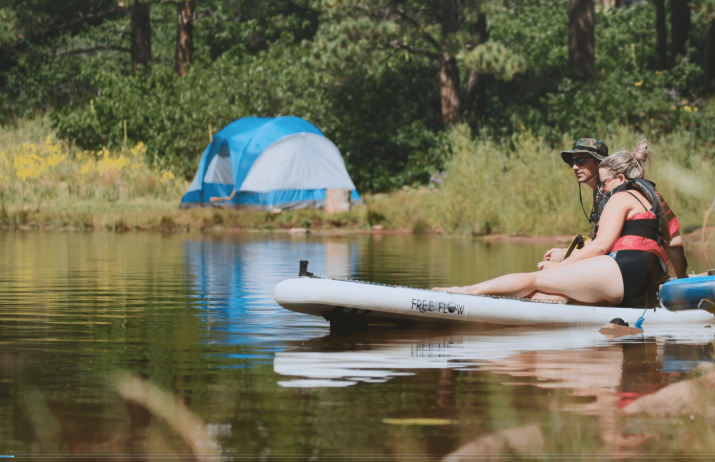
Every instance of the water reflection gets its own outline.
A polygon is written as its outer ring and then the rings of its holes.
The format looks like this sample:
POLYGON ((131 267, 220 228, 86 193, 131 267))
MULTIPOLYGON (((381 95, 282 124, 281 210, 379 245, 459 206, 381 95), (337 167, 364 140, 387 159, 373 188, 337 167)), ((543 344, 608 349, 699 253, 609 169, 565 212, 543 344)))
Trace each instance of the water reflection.
POLYGON ((283 346, 269 343, 275 340, 285 341, 307 339, 325 331, 326 323, 320 318, 305 316, 285 310, 278 306, 273 299, 273 291, 276 284, 284 279, 297 277, 299 260, 309 260, 312 271, 334 277, 349 278, 358 258, 357 246, 350 242, 322 242, 299 237, 292 239, 269 239, 241 241, 220 239, 202 240, 188 240, 184 242, 187 275, 193 283, 200 306, 205 309, 204 320, 209 328, 205 335, 208 342, 227 344, 260 345, 267 352, 278 351, 283 346))
MULTIPOLYGON (((617 456, 634 456, 643 453, 643 445, 653 434, 633 433, 633 425, 623 418, 622 409, 639 397, 647 395, 678 381, 696 365, 707 370, 715 368, 712 329, 701 326, 660 326, 641 335, 611 339, 590 328, 577 328, 541 330, 518 328, 496 329, 479 332, 433 332, 431 336, 421 337, 409 332, 390 330, 363 335, 329 335, 276 354, 273 370, 286 378, 278 382, 284 387, 316 388, 358 386, 384 382, 401 377, 422 374, 427 370, 436 370, 429 388, 442 420, 460 415, 458 408, 467 409, 467 416, 485 406, 479 388, 470 390, 464 385, 482 385, 486 376, 493 376, 502 393, 490 393, 498 420, 520 422, 519 414, 530 415, 533 423, 484 434, 453 451, 444 461, 479 460, 478 455, 573 453, 563 446, 575 441, 575 453, 584 454, 596 453, 617 456), (566 417, 544 419, 544 413, 531 414, 534 408, 548 409, 550 415, 574 414, 591 419, 584 437, 582 428, 569 428, 574 419, 566 417), (498 402, 506 387, 515 392, 506 394, 511 402, 498 402), (595 448, 588 449, 595 439, 599 442, 595 448), (541 390, 535 394, 526 389, 541 390)), ((387 420, 391 422, 418 422, 423 410, 406 409, 387 420)))
POLYGON ((519 376, 523 367, 534 367, 530 373, 541 387, 580 388, 595 386, 604 381, 611 387, 621 384, 620 370, 627 369, 642 378, 642 368, 651 364, 643 357, 626 359, 622 352, 652 350, 658 368, 671 373, 681 373, 692 369, 696 363, 710 358, 706 350, 696 358, 683 360, 685 351, 698 351, 684 346, 693 345, 709 345, 713 338, 712 329, 701 326, 684 326, 646 328, 645 334, 611 339, 591 327, 577 327, 561 329, 501 328, 494 327, 481 332, 456 331, 446 335, 433 331, 431 336, 425 331, 416 332, 391 330, 345 335, 330 335, 300 343, 299 347, 275 354, 274 369, 280 375, 297 378, 278 382, 284 387, 325 387, 353 385, 359 382, 383 382, 393 377, 411 375, 422 369, 452 369, 460 371, 487 371, 519 376))
MULTIPOLYGON (((260 459, 288 455, 328 456, 428 454, 435 459, 481 437, 522 434, 504 430, 538 425, 544 435, 561 433, 548 422, 565 422, 563 414, 583 416, 582 432, 604 442, 605 415, 632 399, 688 377, 694 365, 712 364, 711 330, 679 329, 657 332, 646 327, 646 337, 608 339, 588 329, 538 330, 519 329, 461 330, 434 328, 375 330, 347 336, 330 335, 325 320, 284 310, 273 301, 274 284, 297 273, 299 260, 308 259, 314 273, 417 287, 470 282, 532 267, 549 245, 483 244, 470 239, 423 236, 355 236, 347 238, 264 236, 199 236, 140 233, 1 233, 0 243, 0 454, 128 454, 127 461, 143 454, 196 454, 200 444, 222 454, 260 459), (171 414, 182 415, 198 433, 171 424, 171 414), (116 371, 126 371, 125 379, 117 380, 116 371)), ((566 446, 556 452, 571 453, 566 446)))

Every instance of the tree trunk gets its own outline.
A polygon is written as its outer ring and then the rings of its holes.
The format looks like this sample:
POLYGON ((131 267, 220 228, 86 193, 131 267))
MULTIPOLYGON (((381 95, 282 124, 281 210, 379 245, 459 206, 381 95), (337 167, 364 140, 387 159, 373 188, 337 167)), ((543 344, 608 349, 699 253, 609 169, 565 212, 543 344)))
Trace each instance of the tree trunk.
POLYGON ((460 82, 459 70, 456 59, 449 50, 448 42, 451 35, 458 32, 460 27, 460 17, 457 4, 454 0, 439 0, 432 5, 441 26, 442 41, 440 55, 441 70, 440 75, 440 90, 443 122, 445 126, 450 126, 460 122, 460 82))
POLYGON ((570 0, 569 23, 569 56, 571 65, 580 70, 585 79, 593 76, 595 72, 595 47, 594 24, 594 5, 593 0, 570 0))
POLYGON ((704 72, 704 80, 705 86, 711 89, 715 87, 715 19, 711 19, 707 31, 705 49, 704 72))
MULTIPOLYGON (((478 71, 474 70, 470 70, 467 86, 467 112, 470 119, 484 114, 486 107, 485 93, 486 87, 486 75, 480 75, 478 71)), ((471 32, 479 35, 479 43, 485 43, 489 37, 489 32, 487 28, 486 18, 485 14, 479 13, 478 19, 471 32)))
POLYGON ((674 61, 680 56, 686 55, 686 44, 688 39, 691 21, 691 17, 690 0, 671 0, 670 4, 671 8, 671 56, 674 61))
POLYGON ((443 122, 445 126, 450 126, 460 122, 459 71, 455 57, 450 54, 446 46, 443 46, 443 50, 440 57, 441 68, 440 77, 440 86, 441 102, 443 122))
POLYGON ((486 100, 485 96, 486 84, 486 75, 480 75, 478 71, 474 70, 470 70, 467 86, 467 110, 469 118, 474 118, 483 115, 486 109, 486 100))
POLYGON ((193 19, 195 0, 182 0, 178 6, 177 23, 177 35, 174 67, 177 73, 182 76, 186 74, 185 64, 192 62, 193 48, 193 19))
POLYGON ((665 11, 665 0, 654 0, 656 11, 656 41, 657 63, 657 70, 664 70, 668 69, 667 42, 666 14, 665 11))
POLYGON ((148 65, 152 58, 151 45, 151 28, 149 7, 149 3, 141 3, 137 0, 132 7, 131 12, 131 47, 132 69, 132 74, 135 75, 139 65, 148 65))

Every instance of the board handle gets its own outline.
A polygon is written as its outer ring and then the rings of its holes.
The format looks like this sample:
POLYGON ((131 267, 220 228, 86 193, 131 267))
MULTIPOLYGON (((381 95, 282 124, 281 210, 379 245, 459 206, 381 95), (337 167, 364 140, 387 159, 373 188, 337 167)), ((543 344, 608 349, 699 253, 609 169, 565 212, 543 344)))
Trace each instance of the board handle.
POLYGON ((308 260, 300 260, 299 275, 299 277, 314 277, 314 274, 307 271, 307 269, 309 262, 308 260))

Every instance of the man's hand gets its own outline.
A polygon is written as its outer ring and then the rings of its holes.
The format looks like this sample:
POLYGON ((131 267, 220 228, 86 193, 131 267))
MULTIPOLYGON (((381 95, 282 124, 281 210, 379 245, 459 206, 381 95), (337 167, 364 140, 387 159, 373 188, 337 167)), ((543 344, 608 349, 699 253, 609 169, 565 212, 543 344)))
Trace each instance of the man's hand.
POLYGON ((552 248, 545 253, 543 259, 544 261, 559 262, 563 261, 564 257, 566 253, 567 249, 563 248, 552 248))

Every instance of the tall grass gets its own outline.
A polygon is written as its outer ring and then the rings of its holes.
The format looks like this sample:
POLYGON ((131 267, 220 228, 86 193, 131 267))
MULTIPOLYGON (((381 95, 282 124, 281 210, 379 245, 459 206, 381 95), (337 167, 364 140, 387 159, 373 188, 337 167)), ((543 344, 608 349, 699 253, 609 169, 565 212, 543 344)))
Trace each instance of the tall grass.
POLYGON ((145 162, 145 149, 142 143, 116 151, 79 151, 57 141, 53 135, 47 131, 42 121, 32 121, 17 129, 3 129, 0 133, 0 222, 13 225, 22 225, 32 221, 34 215, 53 211, 58 212, 72 210, 90 203, 101 208, 109 204, 140 199, 167 200, 178 201, 186 187, 185 182, 175 176, 168 166, 151 166, 145 162))
POLYGON ((170 165, 151 165, 145 161, 145 149, 142 143, 117 150, 81 151, 58 142, 45 119, 21 121, 16 127, 0 127, 0 227, 60 228, 121 230, 134 229, 151 229, 164 231, 222 229, 248 229, 270 231, 302 227, 314 230, 369 228, 367 209, 361 208, 343 214, 327 215, 316 209, 289 211, 276 215, 267 212, 253 211, 221 210, 209 207, 184 210, 178 208, 181 198, 188 186, 184 179, 176 177, 170 165))
MULTIPOLYGON (((710 206, 715 195, 715 152, 712 145, 699 141, 691 133, 683 131, 651 138, 646 130, 645 136, 653 152, 653 160, 647 167, 647 178, 656 183, 657 188, 677 215, 686 233, 702 225, 704 215, 710 206)), ((642 136, 621 127, 611 139, 612 153, 625 148, 631 151, 642 136)))
MULTIPOLYGON (((501 142, 474 138, 467 126, 458 126, 450 132, 453 156, 447 161, 445 173, 428 186, 405 187, 387 194, 363 195, 367 206, 342 215, 325 215, 319 210, 300 210, 275 216, 261 212, 202 209, 178 210, 178 204, 187 186, 185 180, 175 177, 169 165, 150 165, 144 161, 144 145, 127 146, 117 151, 79 151, 57 141, 44 119, 35 119, 11 128, 0 128, 0 226, 21 226, 125 229, 129 228, 198 229, 221 227, 277 230, 299 226, 312 229, 368 229, 374 225, 423 232, 440 229, 448 233, 481 235, 499 233, 523 235, 544 235, 586 233, 590 226, 583 214, 578 198, 578 184, 570 168, 562 160, 558 152, 571 147, 573 140, 564 140, 556 147, 525 131, 501 142)), ((688 133, 677 133, 650 140, 655 159, 648 169, 648 178, 654 181, 683 224, 686 232, 702 226, 705 214, 715 195, 713 156, 709 147, 698 142, 688 133)), ((624 128, 614 130, 605 140, 614 152, 624 147, 631 149, 642 136, 624 128)), ((582 185, 585 208, 590 211, 591 189, 582 185)))
MULTIPOLYGON (((451 131, 453 155, 446 165, 446 180, 438 193, 431 196, 431 207, 435 218, 448 232, 483 234, 497 233, 516 234, 565 234, 588 231, 590 226, 581 210, 578 193, 578 184, 571 169, 561 159, 560 150, 571 147, 573 141, 564 139, 561 146, 553 147, 543 139, 526 132, 518 134, 502 142, 473 138, 468 128, 462 124, 451 131)), ((715 192, 712 148, 697 142, 687 133, 677 133, 650 141, 655 160, 647 169, 647 177, 657 183, 658 189, 676 213, 687 231, 700 225, 715 192)), ((632 149, 642 136, 624 128, 617 131, 607 142, 614 152, 624 147, 632 149)), ((592 190, 586 186, 581 186, 586 211, 590 212, 592 190)))

